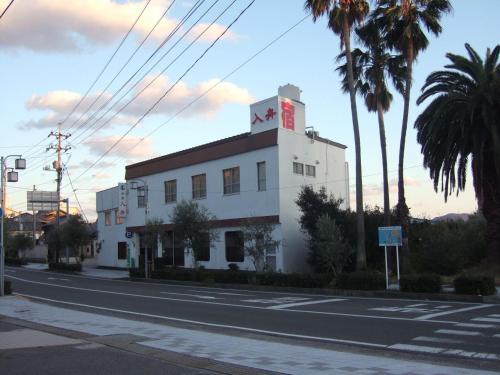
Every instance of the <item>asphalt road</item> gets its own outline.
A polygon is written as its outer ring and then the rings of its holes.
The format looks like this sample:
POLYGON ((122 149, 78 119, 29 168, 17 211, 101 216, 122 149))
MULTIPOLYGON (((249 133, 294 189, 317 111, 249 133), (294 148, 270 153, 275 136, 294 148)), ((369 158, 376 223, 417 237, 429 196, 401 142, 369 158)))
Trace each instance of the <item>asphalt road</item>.
POLYGON ((312 345, 346 345, 353 347, 393 351, 397 353, 417 353, 450 360, 466 359, 495 363, 500 367, 500 305, 488 304, 330 296, 226 289, 206 287, 135 282, 120 280, 109 280, 17 268, 7 268, 5 276, 12 281, 15 292, 46 303, 105 314, 158 323, 186 326, 190 328, 229 332, 236 334, 257 334, 296 340, 312 345))

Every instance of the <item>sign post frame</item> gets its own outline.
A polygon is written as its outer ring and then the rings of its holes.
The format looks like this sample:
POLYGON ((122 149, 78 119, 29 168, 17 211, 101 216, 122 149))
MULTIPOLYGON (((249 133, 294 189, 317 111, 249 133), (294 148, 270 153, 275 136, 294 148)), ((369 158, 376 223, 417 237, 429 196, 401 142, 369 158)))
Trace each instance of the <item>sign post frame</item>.
POLYGON ((399 246, 402 246, 402 230, 401 226, 392 226, 390 227, 378 227, 379 246, 384 248, 385 262, 386 284, 386 289, 389 289, 389 280, 387 258, 387 247, 392 246, 396 247, 397 273, 398 284, 400 280, 399 248, 399 246))

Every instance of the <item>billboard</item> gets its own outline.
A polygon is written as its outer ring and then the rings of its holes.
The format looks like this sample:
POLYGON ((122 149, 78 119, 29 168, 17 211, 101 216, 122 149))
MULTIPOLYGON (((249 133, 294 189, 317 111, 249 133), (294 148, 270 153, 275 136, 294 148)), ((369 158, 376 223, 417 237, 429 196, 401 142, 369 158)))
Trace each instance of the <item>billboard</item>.
POLYGON ((119 193, 118 200, 118 216, 124 219, 127 215, 127 184, 125 183, 119 183, 118 186, 118 195, 119 193))
POLYGON ((27 210, 32 211, 52 211, 58 209, 58 197, 57 192, 51 191, 41 191, 35 190, 37 191, 27 191, 27 210))

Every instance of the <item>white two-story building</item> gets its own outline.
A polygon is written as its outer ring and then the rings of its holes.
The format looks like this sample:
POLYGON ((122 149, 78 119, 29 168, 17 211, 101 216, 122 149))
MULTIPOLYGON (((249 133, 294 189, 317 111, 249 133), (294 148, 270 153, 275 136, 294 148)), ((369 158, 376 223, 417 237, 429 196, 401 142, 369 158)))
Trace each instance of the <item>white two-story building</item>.
POLYGON ((175 239, 170 218, 175 205, 182 200, 194 200, 206 207, 217 218, 213 224, 218 232, 218 240, 203 252, 199 264, 208 269, 226 269, 230 263, 237 263, 240 269, 253 269, 253 263, 244 256, 241 225, 247 219, 274 224, 274 236, 280 245, 266 255, 267 266, 284 273, 307 270, 307 243, 299 225, 300 211, 295 203, 302 186, 310 185, 317 189, 324 186, 328 194, 343 199, 343 208, 349 208, 349 180, 344 145, 322 138, 314 130, 306 131, 305 106, 300 100, 300 90, 291 84, 279 88, 278 95, 250 105, 249 132, 127 166, 124 184, 97 193, 96 202, 98 217, 98 265, 123 268, 137 266, 143 262, 144 250, 141 238, 146 219, 162 218, 168 235, 152 256, 164 258, 161 263, 192 268, 191 256, 175 239), (147 186, 147 214, 144 194, 143 186, 147 186))

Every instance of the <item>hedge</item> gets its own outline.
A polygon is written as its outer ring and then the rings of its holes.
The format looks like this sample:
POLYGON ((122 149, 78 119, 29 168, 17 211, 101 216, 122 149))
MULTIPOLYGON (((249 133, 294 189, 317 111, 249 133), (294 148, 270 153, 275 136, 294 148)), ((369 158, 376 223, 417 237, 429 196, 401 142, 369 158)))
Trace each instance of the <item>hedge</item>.
POLYGON ((400 290, 404 292, 431 293, 439 293, 441 290, 441 277, 436 274, 411 274, 407 275, 402 275, 400 278, 400 290))
POLYGON ((490 276, 481 275, 475 274, 464 274, 459 276, 454 279, 454 283, 455 293, 460 294, 483 295, 492 295, 496 293, 496 290, 494 277, 490 276))
POLYGON ((58 263, 49 263, 49 270, 64 271, 81 272, 82 270, 82 265, 79 263, 69 263, 71 264, 65 263, 60 262, 58 263))
MULTIPOLYGON (((331 283, 333 276, 324 274, 302 274, 296 273, 288 274, 268 272, 262 273, 257 273, 250 271, 222 270, 218 270, 171 268, 165 268, 153 271, 150 278, 183 281, 192 281, 210 283, 243 284, 251 284, 286 287, 313 288, 320 288, 328 286, 331 283)), ((136 268, 129 270, 130 277, 136 277, 140 278, 144 277, 144 270, 136 268)))
POLYGON ((4 280, 4 291, 5 295, 9 295, 12 294, 12 285, 10 280, 4 280))
POLYGON ((25 265, 27 264, 27 260, 23 258, 5 258, 5 265, 12 266, 20 266, 25 265))
POLYGON ((385 277, 382 273, 370 271, 355 271, 357 272, 339 274, 334 285, 338 289, 361 290, 381 290, 386 288, 385 277))

